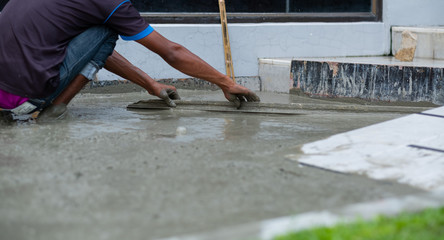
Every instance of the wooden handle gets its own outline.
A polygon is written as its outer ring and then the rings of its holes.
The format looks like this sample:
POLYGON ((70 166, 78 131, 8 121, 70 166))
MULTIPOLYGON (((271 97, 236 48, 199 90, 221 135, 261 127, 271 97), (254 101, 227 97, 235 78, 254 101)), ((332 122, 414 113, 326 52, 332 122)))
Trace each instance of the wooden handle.
POLYGON ((231 50, 228 32, 227 23, 226 11, 225 2, 224 0, 219 0, 219 4, 221 23, 222 30, 224 49, 225 61, 226 73, 235 83, 235 79, 232 59, 231 50))

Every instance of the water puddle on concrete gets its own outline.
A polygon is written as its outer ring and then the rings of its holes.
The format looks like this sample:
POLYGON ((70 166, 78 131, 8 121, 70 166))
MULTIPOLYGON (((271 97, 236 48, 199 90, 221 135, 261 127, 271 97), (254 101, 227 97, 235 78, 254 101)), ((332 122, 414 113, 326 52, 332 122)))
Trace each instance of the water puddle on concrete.
POLYGON ((153 124, 155 127, 146 126, 151 130, 154 136, 167 141, 190 142, 197 140, 231 140, 248 139, 258 141, 270 141, 277 140, 281 141, 293 139, 298 132, 313 131, 317 130, 307 124, 297 121, 298 117, 272 116, 252 114, 232 114, 212 113, 196 111, 187 111, 173 110, 173 112, 139 113, 143 115, 142 120, 147 121, 147 125, 153 124))
MULTIPOLYGON (((167 141, 190 142, 197 140, 235 140, 248 139, 261 142, 276 141, 290 141, 294 144, 299 144, 325 137, 341 132, 346 131, 402 116, 406 114, 392 113, 388 112, 384 113, 323 111, 322 110, 306 111, 301 115, 290 115, 227 113, 183 110, 179 109, 171 110, 134 110, 130 111, 126 109, 127 104, 141 99, 144 94, 133 94, 87 95, 76 98, 72 105, 71 103, 69 116, 64 120, 59 122, 42 124, 24 123, 19 123, 19 128, 13 128, 5 131, 33 131, 32 137, 54 131, 64 138, 83 139, 109 134, 123 134, 148 135, 155 139, 167 141)), ((331 102, 280 94, 264 94, 261 98, 267 102, 299 102, 320 103, 324 105, 337 103, 337 100, 331 102)), ((184 93, 191 99, 214 99, 223 101, 219 95, 213 92, 204 92, 198 95, 191 91, 184 93)))
POLYGON ((93 108, 73 110, 63 124, 65 123, 71 137, 79 139, 91 137, 97 135, 109 133, 122 134, 128 133, 139 130, 138 124, 142 121, 137 114, 132 114, 124 109, 116 107, 111 107, 109 108, 101 108, 97 109, 93 108))
MULTIPOLYGON (((210 145, 216 142, 221 146, 221 152, 226 149, 220 141, 230 144, 237 144, 247 152, 272 152, 284 147, 293 148, 299 145, 321 139, 335 134, 370 125, 379 122, 399 117, 404 115, 397 113, 368 113, 321 111, 307 111, 300 115, 284 115, 253 113, 224 113, 176 109, 170 110, 127 110, 126 106, 131 102, 126 95, 110 95, 106 97, 99 95, 98 99, 93 97, 77 98, 69 108, 69 113, 66 119, 51 123, 36 123, 22 122, 10 127, 0 127, 1 136, 14 136, 15 142, 20 142, 20 146, 31 145, 27 150, 33 149, 32 143, 36 142, 44 146, 67 146, 71 149, 79 147, 79 139, 85 143, 94 143, 94 148, 101 149, 109 149, 109 145, 122 146, 122 141, 129 141, 137 146, 131 139, 139 140, 139 142, 163 141, 169 144, 192 144, 197 141, 205 147, 206 144, 210 145)), ((280 102, 292 100, 286 95, 276 95, 280 102)), ((130 95, 130 99, 137 100, 138 96, 130 95)), ((106 150, 99 150, 102 154, 107 155, 106 150)), ((122 154, 128 151, 122 147, 122 154)), ((5 147, 11 146, 6 140, 5 147)), ((133 146, 129 151, 135 151, 133 146)))

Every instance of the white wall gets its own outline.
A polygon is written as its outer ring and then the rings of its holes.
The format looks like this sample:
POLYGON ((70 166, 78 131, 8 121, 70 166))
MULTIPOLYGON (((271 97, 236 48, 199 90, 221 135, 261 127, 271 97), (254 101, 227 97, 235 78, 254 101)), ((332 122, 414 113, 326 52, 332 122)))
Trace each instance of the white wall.
POLYGON ((444 1, 442 0, 384 0, 384 22, 390 25, 414 26, 425 25, 444 25, 444 1))
MULTIPOLYGON (((382 55, 390 53, 390 26, 395 25, 444 25, 444 0, 384 0, 384 22, 336 23, 273 23, 251 24, 229 24, 229 29, 235 73, 236 76, 258 76, 258 58, 301 57, 346 56, 382 55)), ((222 40, 220 24, 153 24, 154 28, 169 39, 183 45, 212 65, 221 72, 225 72, 222 40)), ((117 50, 135 64, 154 78, 181 78, 187 76, 170 67, 161 59, 147 50, 133 42, 126 42, 119 39, 117 50)), ((118 79, 110 73, 103 71, 99 75, 99 79, 104 80, 118 79)))
MULTIPOLYGON (((386 42, 391 43, 391 36, 390 31, 392 26, 444 26, 444 0, 384 0, 384 12, 383 17, 386 30, 386 36, 384 40, 386 42)), ((388 45, 386 51, 390 52, 390 45, 388 45)))
MULTIPOLYGON (((229 26, 229 31, 235 72, 235 76, 258 76, 258 58, 271 57, 331 56, 362 55, 378 55, 384 53, 384 47, 376 40, 384 37, 384 25, 380 23, 290 23, 271 24, 266 23, 262 24, 233 24, 229 26)), ((220 71, 224 72, 224 60, 221 30, 220 25, 152 25, 156 30, 169 39, 183 45, 202 58, 220 71)), ((116 49, 137 66, 141 68, 155 78, 179 78, 185 76, 170 67, 161 59, 143 48, 136 43, 120 40, 116 49)))

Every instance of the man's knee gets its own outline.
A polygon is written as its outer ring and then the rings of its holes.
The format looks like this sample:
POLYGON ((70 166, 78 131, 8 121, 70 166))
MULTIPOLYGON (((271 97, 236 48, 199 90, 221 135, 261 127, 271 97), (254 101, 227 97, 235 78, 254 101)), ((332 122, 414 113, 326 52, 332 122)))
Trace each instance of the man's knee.
POLYGON ((93 31, 96 35, 100 36, 99 38, 105 39, 116 42, 118 39, 118 34, 112 29, 106 26, 102 25, 100 25, 92 27, 85 31, 85 33, 89 31, 93 31))

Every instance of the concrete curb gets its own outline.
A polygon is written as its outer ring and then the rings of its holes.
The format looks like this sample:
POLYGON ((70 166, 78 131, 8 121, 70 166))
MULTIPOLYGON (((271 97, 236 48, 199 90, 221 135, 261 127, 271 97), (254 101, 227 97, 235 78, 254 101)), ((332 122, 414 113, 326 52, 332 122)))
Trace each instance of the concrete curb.
POLYGON ((381 215, 388 216, 395 216, 403 212, 411 213, 416 212, 430 208, 435 208, 444 206, 444 189, 439 191, 417 195, 407 196, 396 198, 390 198, 377 201, 355 204, 337 209, 328 210, 304 213, 292 216, 273 219, 226 228, 200 234, 159 239, 158 240, 245 240, 270 240, 277 236, 312 228, 335 225, 339 223, 345 223, 354 221, 358 219, 369 220, 381 215))
POLYGON ((292 69, 294 84, 294 88, 299 88, 306 93, 315 96, 346 97, 357 97, 365 99, 388 101, 395 101, 430 102, 440 105, 444 104, 443 76, 444 61, 419 59, 408 63, 404 62, 400 62, 393 58, 389 57, 376 57, 372 58, 358 57, 351 57, 349 58, 308 58, 294 59, 292 62, 292 69))

